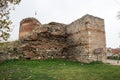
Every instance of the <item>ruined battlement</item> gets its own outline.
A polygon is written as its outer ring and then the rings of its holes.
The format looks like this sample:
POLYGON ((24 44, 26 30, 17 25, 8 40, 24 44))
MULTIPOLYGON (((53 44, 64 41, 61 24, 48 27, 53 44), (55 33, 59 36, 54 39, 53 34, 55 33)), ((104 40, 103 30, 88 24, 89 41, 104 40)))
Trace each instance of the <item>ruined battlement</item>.
POLYGON ((20 41, 23 37, 24 38, 32 32, 35 28, 39 26, 40 28, 42 25, 37 19, 33 18, 25 18, 27 19, 23 19, 20 23, 19 35, 19 39, 20 41))
POLYGON ((75 60, 83 62, 100 61, 104 61, 106 58, 106 47, 105 34, 104 23, 104 19, 103 19, 96 17, 87 14, 81 18, 67 25, 62 23, 53 22, 46 24, 42 25, 39 21, 33 18, 27 18, 22 20, 20 24, 20 31, 19 36, 21 44, 20 48, 21 48, 24 54, 28 57, 32 59, 38 59, 57 58, 64 58, 72 60, 75 60))

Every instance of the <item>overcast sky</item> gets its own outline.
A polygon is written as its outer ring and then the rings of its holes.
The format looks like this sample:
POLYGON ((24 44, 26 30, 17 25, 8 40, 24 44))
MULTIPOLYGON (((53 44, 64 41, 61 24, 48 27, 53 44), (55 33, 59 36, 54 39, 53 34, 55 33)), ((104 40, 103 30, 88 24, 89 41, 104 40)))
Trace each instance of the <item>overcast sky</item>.
POLYGON ((13 19, 13 26, 14 24, 13 31, 11 34, 10 40, 14 40, 18 39, 19 31, 19 24, 22 19, 28 17, 34 17, 38 19, 42 24, 48 23, 52 21, 68 24, 74 21, 75 20, 80 18, 86 14, 88 14, 102 18, 105 20, 106 39, 107 47, 110 47, 114 48, 119 47, 120 43, 120 34, 119 36, 120 30, 120 21, 117 17, 118 13, 120 10, 120 0, 21 0, 23 1, 19 5, 15 7, 15 11, 12 11, 11 16, 12 21, 13 19), (36 11, 37 15, 35 17, 35 13, 36 11))

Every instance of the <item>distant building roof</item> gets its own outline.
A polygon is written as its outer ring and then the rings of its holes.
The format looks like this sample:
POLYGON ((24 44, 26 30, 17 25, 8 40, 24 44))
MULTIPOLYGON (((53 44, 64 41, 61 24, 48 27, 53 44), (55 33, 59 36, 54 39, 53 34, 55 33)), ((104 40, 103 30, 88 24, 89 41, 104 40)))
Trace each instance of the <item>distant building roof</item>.
POLYGON ((120 48, 115 48, 117 49, 111 49, 112 53, 115 54, 119 54, 120 52, 120 48))

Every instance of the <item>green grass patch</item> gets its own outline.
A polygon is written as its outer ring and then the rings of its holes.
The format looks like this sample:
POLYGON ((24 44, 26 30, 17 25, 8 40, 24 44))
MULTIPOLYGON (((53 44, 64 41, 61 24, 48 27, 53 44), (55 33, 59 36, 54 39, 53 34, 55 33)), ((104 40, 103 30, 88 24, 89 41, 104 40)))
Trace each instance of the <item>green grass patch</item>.
POLYGON ((113 66, 108 64, 104 64, 100 62, 95 63, 95 62, 88 64, 77 62, 68 61, 59 59, 49 59, 47 60, 15 60, 5 61, 4 63, 0 64, 0 80, 120 80, 120 67, 118 66, 113 66))

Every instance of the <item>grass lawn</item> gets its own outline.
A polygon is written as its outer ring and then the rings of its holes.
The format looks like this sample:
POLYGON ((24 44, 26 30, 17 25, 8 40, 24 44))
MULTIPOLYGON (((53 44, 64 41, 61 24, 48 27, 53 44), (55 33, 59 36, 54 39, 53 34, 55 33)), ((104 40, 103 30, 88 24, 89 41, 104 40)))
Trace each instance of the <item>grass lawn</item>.
POLYGON ((107 64, 99 63, 83 64, 85 63, 75 62, 68 61, 57 59, 52 59, 54 60, 48 59, 50 60, 26 60, 22 61, 18 60, 13 60, 7 61, 1 64, 0 65, 0 80, 120 80, 120 66, 114 66, 107 64))

